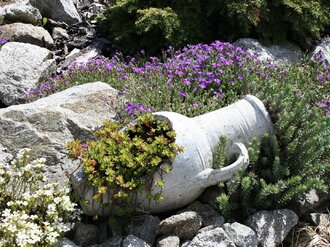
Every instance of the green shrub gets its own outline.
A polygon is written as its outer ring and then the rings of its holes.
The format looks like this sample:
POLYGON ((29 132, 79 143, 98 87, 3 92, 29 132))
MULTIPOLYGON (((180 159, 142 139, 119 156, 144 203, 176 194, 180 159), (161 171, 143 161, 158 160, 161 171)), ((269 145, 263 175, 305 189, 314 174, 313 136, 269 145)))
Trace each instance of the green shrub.
POLYGON ((178 48, 184 45, 211 41, 217 39, 232 41, 242 37, 250 37, 259 38, 269 42, 284 40, 288 39, 296 42, 305 48, 311 43, 312 39, 318 39, 322 35, 326 35, 330 27, 330 2, 323 0, 255 0, 251 1, 239 0, 215 0, 211 1, 193 0, 160 1, 114 0, 105 16, 104 25, 109 27, 110 33, 119 47, 125 51, 134 52, 144 49, 149 53, 155 53, 170 45, 178 48))
POLYGON ((221 185, 226 191, 217 198, 219 208, 227 218, 242 220, 249 215, 259 210, 269 210, 293 206, 299 199, 303 199, 309 190, 314 189, 319 192, 327 192, 330 175, 329 149, 330 145, 330 118, 315 107, 311 106, 306 98, 295 91, 291 84, 284 87, 275 87, 269 83, 264 85, 263 92, 256 93, 265 103, 274 123, 275 136, 265 136, 262 141, 254 141, 249 149, 250 165, 246 171, 242 171, 232 180, 221 185))
POLYGON ((89 184, 95 187, 98 191, 94 196, 95 201, 101 199, 103 194, 107 194, 111 196, 112 205, 108 205, 113 211, 113 216, 122 216, 134 210, 131 199, 134 192, 145 190, 151 200, 159 201, 163 199, 161 193, 152 194, 150 190, 152 185, 160 187, 164 186, 163 181, 153 181, 153 176, 156 171, 168 173, 171 171, 171 167, 163 164, 170 164, 177 153, 183 150, 175 144, 175 132, 171 130, 169 123, 164 120, 159 120, 150 114, 144 114, 133 125, 129 125, 122 132, 119 125, 110 121, 105 122, 103 128, 95 132, 95 140, 90 140, 85 144, 81 144, 80 140, 75 140, 67 144, 70 156, 75 159, 80 159, 89 184))

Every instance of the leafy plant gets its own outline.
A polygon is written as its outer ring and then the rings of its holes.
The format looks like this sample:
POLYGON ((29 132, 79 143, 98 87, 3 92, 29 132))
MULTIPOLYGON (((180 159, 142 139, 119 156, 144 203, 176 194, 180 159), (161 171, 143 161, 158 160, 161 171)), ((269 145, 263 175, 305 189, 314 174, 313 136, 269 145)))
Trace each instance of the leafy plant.
POLYGON ((226 192, 218 197, 217 201, 220 209, 227 217, 232 218, 239 215, 243 219, 250 214, 258 210, 276 209, 291 206, 305 195, 311 189, 321 192, 327 192, 330 175, 329 149, 330 145, 330 131, 327 127, 330 123, 330 117, 323 114, 319 109, 308 104, 310 100, 308 93, 304 95, 298 94, 294 91, 292 85, 284 85, 276 87, 267 82, 263 87, 263 92, 257 93, 264 101, 272 117, 275 130, 275 136, 265 136, 262 141, 254 141, 249 149, 250 159, 250 164, 247 170, 239 174, 232 180, 222 185, 226 192))
POLYGON ((153 176, 156 171, 163 173, 169 173, 171 170, 170 166, 161 166, 165 162, 170 164, 172 160, 182 149, 175 144, 175 133, 167 121, 157 119, 151 114, 144 114, 133 124, 128 126, 122 131, 119 125, 113 122, 105 122, 103 128, 95 132, 95 140, 90 140, 85 144, 81 144, 80 140, 74 140, 67 145, 71 157, 75 159, 80 159, 88 181, 91 185, 96 187, 98 191, 94 196, 94 200, 99 200, 103 194, 107 193, 111 196, 112 204, 108 206, 114 209, 113 214, 120 216, 128 213, 134 211, 132 197, 133 193, 143 190, 147 192, 149 199, 159 201, 163 199, 161 193, 151 194, 151 187, 156 186, 162 188, 164 184, 162 180, 154 181, 153 176))
POLYGON ((76 208, 76 204, 71 202, 68 189, 59 187, 56 183, 41 185, 47 182, 43 174, 43 169, 46 160, 42 158, 30 161, 29 157, 30 149, 21 149, 14 160, 9 164, 0 164, 0 245, 6 247, 19 246, 23 247, 36 246, 53 246, 64 233, 70 229, 66 223, 73 223, 79 219, 80 211, 76 208))

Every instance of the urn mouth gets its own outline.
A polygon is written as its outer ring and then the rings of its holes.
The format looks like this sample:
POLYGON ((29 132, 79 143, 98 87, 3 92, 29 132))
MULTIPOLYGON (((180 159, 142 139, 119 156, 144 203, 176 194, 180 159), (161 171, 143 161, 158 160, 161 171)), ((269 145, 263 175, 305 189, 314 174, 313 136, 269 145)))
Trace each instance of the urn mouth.
POLYGON ((267 123, 268 129, 268 133, 272 135, 274 134, 274 130, 272 120, 271 122, 271 117, 266 108, 263 102, 255 96, 251 95, 246 95, 244 99, 250 103, 254 108, 258 110, 261 116, 263 116, 264 119, 267 123))

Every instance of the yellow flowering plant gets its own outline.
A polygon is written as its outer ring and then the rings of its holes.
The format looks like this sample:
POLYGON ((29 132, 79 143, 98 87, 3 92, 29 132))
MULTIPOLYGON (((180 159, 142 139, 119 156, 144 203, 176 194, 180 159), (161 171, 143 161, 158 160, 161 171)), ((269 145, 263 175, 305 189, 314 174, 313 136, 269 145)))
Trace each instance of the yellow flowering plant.
POLYGON ((121 216, 133 211, 132 202, 132 196, 135 192, 145 190, 151 200, 162 201, 162 197, 160 193, 152 194, 150 190, 152 186, 163 187, 164 185, 163 181, 153 181, 153 176, 157 169, 161 173, 169 173, 171 170, 169 166, 161 170, 161 164, 165 162, 170 164, 177 153, 182 151, 182 148, 177 146, 175 142, 175 133, 167 121, 158 119, 153 115, 149 113, 143 115, 133 124, 129 125, 122 129, 121 126, 113 122, 106 121, 103 127, 94 133, 95 139, 82 144, 80 140, 75 140, 67 144, 70 157, 80 160, 88 182, 98 190, 93 199, 97 200, 101 199, 103 194, 107 194, 111 196, 112 205, 108 205, 114 210, 112 215, 121 216))

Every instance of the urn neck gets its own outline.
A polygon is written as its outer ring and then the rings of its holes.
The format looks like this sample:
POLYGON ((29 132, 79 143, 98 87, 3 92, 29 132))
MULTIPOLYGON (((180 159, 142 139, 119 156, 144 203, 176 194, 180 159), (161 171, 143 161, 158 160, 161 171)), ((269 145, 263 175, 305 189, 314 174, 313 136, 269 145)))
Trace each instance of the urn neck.
POLYGON ((227 154, 230 156, 234 154, 233 144, 240 142, 248 146, 254 138, 260 138, 267 133, 273 134, 273 125, 270 116, 262 102, 256 97, 248 94, 244 99, 237 102, 231 105, 193 118, 203 130, 211 147, 213 153, 216 151, 220 137, 223 136, 227 138, 227 154))

